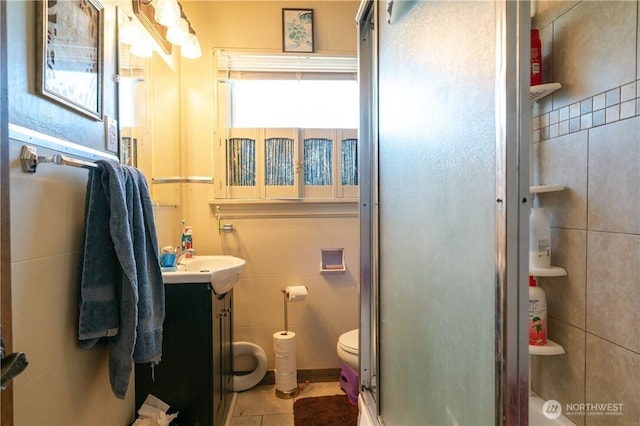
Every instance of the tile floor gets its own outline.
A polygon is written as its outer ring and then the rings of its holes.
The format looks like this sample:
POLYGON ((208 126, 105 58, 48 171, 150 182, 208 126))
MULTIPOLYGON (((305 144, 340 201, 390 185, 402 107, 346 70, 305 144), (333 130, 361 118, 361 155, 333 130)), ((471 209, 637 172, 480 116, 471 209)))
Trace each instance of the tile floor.
POLYGON ((294 401, 301 398, 309 397, 341 394, 347 397, 340 387, 338 382, 320 382, 316 383, 310 383, 303 388, 297 397, 290 399, 282 399, 275 396, 275 385, 261 385, 237 394, 236 401, 229 424, 231 426, 294 426, 293 407, 294 401))

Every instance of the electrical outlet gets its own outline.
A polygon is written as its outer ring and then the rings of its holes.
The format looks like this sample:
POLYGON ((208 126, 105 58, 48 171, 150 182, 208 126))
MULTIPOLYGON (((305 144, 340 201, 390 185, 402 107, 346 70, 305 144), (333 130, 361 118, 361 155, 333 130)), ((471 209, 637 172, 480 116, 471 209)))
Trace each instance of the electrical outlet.
POLYGON ((106 115, 104 116, 105 130, 105 140, 106 150, 116 153, 118 152, 118 135, 117 120, 116 120, 106 115))

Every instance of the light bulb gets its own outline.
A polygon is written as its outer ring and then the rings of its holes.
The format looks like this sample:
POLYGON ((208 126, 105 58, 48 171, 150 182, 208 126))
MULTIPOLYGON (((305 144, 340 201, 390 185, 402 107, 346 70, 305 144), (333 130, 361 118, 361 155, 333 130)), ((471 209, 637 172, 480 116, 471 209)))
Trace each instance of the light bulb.
POLYGON ((181 56, 190 59, 200 58, 201 54, 201 48, 197 36, 193 33, 189 33, 187 40, 181 47, 181 56))
POLYGON ((177 25, 170 27, 167 32, 167 40, 173 44, 179 46, 183 45, 186 41, 188 37, 189 31, 189 25, 185 18, 181 17, 177 25))
POLYGON ((157 22, 162 25, 169 27, 171 27, 177 24, 180 18, 180 8, 178 4, 177 0, 156 0, 154 4, 155 9, 155 13, 154 17, 157 22))
POLYGON ((121 28, 119 33, 120 37, 120 42, 124 44, 131 45, 135 43, 140 37, 140 32, 136 25, 129 19, 121 28))

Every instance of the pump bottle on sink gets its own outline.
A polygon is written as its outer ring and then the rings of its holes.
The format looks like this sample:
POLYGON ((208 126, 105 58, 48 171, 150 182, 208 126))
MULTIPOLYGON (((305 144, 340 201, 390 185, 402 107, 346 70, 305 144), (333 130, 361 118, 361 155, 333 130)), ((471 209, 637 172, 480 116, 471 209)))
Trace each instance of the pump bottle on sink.
MULTIPOLYGON (((182 222, 183 226, 183 230, 181 238, 181 249, 184 253, 185 250, 193 250, 193 235, 191 226, 185 226, 186 221, 184 219, 182 222)), ((192 253, 190 252, 185 253, 185 258, 192 258, 192 253)))

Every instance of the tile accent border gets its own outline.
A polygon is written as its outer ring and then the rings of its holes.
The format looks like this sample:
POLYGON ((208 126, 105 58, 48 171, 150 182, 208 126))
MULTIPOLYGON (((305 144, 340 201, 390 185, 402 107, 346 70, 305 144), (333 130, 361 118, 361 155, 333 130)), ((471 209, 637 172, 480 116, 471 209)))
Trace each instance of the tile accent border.
POLYGON ((640 116, 640 80, 636 80, 602 93, 584 99, 563 107, 533 117, 531 125, 532 133, 532 143, 608 124, 625 119, 640 116))

